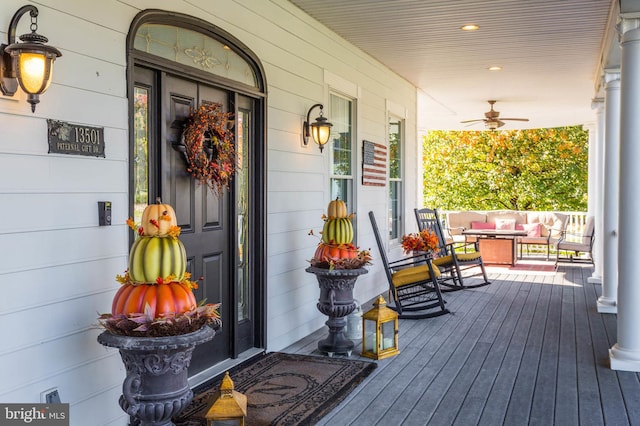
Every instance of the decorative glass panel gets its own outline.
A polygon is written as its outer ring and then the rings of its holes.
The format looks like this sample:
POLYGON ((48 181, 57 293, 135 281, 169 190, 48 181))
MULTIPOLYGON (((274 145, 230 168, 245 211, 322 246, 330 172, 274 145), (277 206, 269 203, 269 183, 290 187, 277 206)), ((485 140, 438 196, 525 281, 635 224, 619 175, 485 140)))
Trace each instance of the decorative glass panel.
POLYGON ((369 320, 364 320, 364 326, 365 346, 364 350, 369 352, 378 353, 377 334, 377 325, 375 321, 369 320))
POLYGON ((148 152, 149 130, 149 90, 145 88, 136 86, 134 90, 134 163, 133 177, 134 181, 134 223, 141 223, 143 210, 149 202, 148 196, 149 186, 149 169, 148 152))
POLYGON ((135 49, 208 72, 212 74, 240 82, 254 87, 258 87, 257 77, 254 72, 252 66, 228 46, 213 38, 195 31, 183 28, 160 24, 144 24, 138 29, 134 42, 135 49))
POLYGON ((395 334, 394 321, 389 321, 391 322, 386 322, 381 324, 381 342, 382 344, 381 349, 384 350, 395 347, 394 337, 395 339, 395 334))
POLYGON ((236 256, 237 278, 238 321, 250 319, 249 266, 249 249, 248 245, 249 239, 249 180, 248 152, 251 135, 250 131, 251 121, 251 110, 239 108, 237 115, 236 143, 237 167, 235 178, 237 201, 236 213, 237 223, 237 251, 236 256))

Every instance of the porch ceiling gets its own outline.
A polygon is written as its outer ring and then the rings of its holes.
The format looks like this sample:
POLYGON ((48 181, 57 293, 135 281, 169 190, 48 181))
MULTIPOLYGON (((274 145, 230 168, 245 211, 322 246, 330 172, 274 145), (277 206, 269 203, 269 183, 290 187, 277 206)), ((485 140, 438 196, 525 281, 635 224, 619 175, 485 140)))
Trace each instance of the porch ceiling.
POLYGON ((618 13, 618 0, 495 0, 489 1, 467 0, 322 0, 289 0, 294 4, 326 26, 383 63, 419 88, 419 105, 423 112, 419 118, 419 127, 427 129, 484 130, 484 124, 464 125, 459 121, 482 118, 489 107, 486 101, 492 99, 498 101, 495 107, 503 117, 526 117, 530 122, 508 122, 502 129, 551 127, 589 123, 596 119, 591 104, 592 99, 601 95, 602 68, 619 65, 619 48, 614 26, 618 13), (473 32, 461 31, 460 26, 473 22, 481 28, 473 32), (493 65, 502 66, 502 71, 487 71, 493 65))

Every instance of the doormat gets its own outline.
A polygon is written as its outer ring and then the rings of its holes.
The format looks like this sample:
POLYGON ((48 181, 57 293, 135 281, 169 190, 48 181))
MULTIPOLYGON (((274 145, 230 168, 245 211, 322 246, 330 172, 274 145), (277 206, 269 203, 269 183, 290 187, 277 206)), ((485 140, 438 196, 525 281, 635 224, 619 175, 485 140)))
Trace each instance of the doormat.
MULTIPOLYGON (((257 358, 255 362, 239 366, 229 371, 235 390, 246 395, 248 404, 245 424, 253 426, 272 425, 313 425, 336 406, 365 378, 378 366, 374 362, 273 352, 257 358)), ((214 395, 220 386, 221 376, 195 388, 193 401, 178 417, 173 419, 177 426, 206 426, 205 415, 212 404, 214 395)))

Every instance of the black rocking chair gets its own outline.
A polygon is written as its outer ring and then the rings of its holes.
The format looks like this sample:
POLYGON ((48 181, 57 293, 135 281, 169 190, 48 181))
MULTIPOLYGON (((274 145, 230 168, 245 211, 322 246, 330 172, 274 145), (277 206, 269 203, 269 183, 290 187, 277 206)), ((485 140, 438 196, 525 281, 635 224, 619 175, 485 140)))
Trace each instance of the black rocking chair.
POLYGON ((474 250, 470 251, 465 247, 464 253, 456 253, 453 243, 447 244, 442 229, 442 225, 437 210, 424 208, 422 209, 414 209, 414 211, 418 225, 420 231, 427 229, 434 233, 437 237, 439 241, 439 248, 438 257, 433 259, 433 265, 439 268, 445 275, 440 277, 439 280, 442 285, 447 287, 443 291, 452 291, 467 288, 474 288, 490 284, 477 242, 466 244, 474 246, 474 250), (464 285, 463 271, 476 267, 480 267, 480 273, 468 276, 482 275, 484 281, 478 284, 470 285, 464 285))
POLYGON ((389 262, 377 225, 373 212, 369 212, 369 216, 389 286, 389 291, 395 306, 388 305, 398 313, 399 318, 410 319, 418 319, 434 317, 449 313, 442 296, 437 278, 440 274, 438 268, 433 266, 429 256, 421 255, 413 256, 389 262))

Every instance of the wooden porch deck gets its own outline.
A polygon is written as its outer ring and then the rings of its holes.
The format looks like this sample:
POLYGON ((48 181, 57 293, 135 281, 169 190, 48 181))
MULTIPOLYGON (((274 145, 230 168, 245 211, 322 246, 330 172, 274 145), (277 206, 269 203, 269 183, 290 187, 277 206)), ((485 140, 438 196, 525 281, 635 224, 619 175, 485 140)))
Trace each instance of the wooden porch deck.
MULTIPOLYGON (((609 369, 608 350, 616 341, 616 315, 597 313, 596 302, 602 286, 588 283, 593 266, 561 263, 557 272, 525 272, 490 267, 490 286, 444 294, 452 315, 420 320, 401 320, 399 328, 400 355, 377 362, 379 367, 336 408, 319 423, 323 425, 572 425, 640 425, 640 374, 609 369)), ((325 328, 285 349, 285 352, 321 355, 316 350, 317 341, 326 335, 325 328)), ((353 356, 358 359, 361 347, 358 340, 353 356)))

